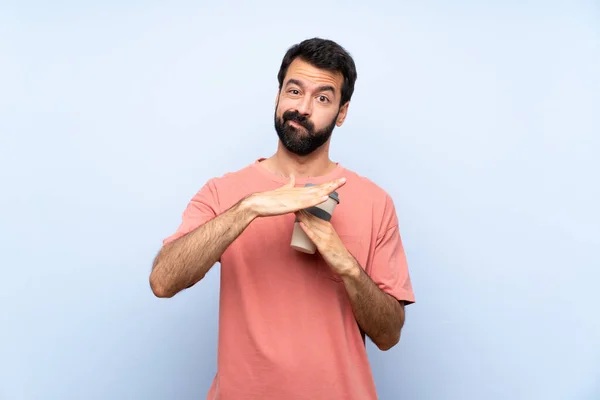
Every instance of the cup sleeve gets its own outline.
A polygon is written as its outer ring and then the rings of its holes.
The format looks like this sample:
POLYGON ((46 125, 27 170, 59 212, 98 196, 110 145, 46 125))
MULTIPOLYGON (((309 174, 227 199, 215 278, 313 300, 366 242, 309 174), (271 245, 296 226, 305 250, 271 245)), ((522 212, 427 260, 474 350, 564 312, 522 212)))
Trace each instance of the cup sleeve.
POLYGON ((415 303, 415 299, 406 257, 401 237, 396 214, 390 199, 386 208, 388 215, 384 217, 384 223, 377 238, 370 274, 371 278, 382 291, 407 304, 415 303))
POLYGON ((218 198, 214 181, 210 180, 195 194, 188 204, 183 212, 180 224, 175 232, 163 240, 163 246, 178 239, 214 218, 218 215, 218 198))

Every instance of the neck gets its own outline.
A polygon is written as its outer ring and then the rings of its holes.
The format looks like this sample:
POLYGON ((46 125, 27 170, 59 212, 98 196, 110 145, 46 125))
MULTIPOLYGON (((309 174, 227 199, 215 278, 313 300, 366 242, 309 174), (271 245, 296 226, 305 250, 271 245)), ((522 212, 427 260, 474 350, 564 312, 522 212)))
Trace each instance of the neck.
POLYGON ((312 153, 306 156, 299 156, 290 152, 279 142, 277 152, 271 157, 264 161, 264 165, 274 172, 287 177, 293 174, 296 178, 309 177, 315 177, 325 175, 333 170, 337 165, 329 159, 328 148, 330 143, 327 143, 312 153))

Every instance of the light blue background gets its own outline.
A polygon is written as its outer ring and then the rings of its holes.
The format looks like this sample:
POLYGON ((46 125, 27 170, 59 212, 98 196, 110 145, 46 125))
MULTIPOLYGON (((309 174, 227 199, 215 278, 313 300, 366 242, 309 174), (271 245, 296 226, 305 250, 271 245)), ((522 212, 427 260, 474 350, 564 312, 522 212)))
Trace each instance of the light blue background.
POLYGON ((600 7, 595 2, 406 2, 314 3, 132 2, 2 2, 0 9, 0 283, 0 398, 8 400, 51 399, 203 399, 215 372, 219 270, 215 267, 199 285, 168 300, 154 298, 147 284, 151 263, 163 239, 175 230, 189 198, 211 177, 235 170, 274 152, 277 139, 272 124, 278 66, 288 46, 314 35, 337 40, 355 56, 359 77, 346 125, 334 131, 331 158, 384 186, 396 203, 418 303, 407 309, 407 320, 400 345, 385 353, 368 344, 380 399, 450 400, 600 400, 599 250, 600 48, 600 7))

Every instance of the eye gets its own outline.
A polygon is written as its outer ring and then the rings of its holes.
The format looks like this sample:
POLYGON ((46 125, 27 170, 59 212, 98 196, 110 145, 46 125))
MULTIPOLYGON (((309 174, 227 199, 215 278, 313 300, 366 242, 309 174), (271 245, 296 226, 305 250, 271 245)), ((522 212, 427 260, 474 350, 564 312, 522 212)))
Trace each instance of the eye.
POLYGON ((329 100, 326 96, 322 95, 318 97, 318 100, 323 103, 328 103, 329 101, 329 100))
POLYGON ((287 92, 293 95, 299 95, 300 93, 298 89, 292 89, 287 92))

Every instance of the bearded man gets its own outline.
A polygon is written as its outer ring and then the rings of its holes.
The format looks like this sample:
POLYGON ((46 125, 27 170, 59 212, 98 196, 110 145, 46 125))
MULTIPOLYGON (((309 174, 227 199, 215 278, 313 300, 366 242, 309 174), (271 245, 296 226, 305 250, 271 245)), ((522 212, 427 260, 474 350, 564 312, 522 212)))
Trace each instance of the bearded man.
POLYGON ((242 169, 208 180, 188 204, 178 230, 163 241, 163 245, 155 259, 150 277, 151 290, 157 297, 169 298, 199 282, 216 263, 221 265, 217 372, 206 399, 314 400, 319 399, 361 400, 378 399, 365 347, 366 335, 383 351, 398 343, 405 318, 405 306, 415 301, 393 201, 387 192, 372 182, 329 158, 330 139, 335 127, 341 127, 347 117, 357 75, 354 61, 346 50, 331 40, 313 38, 292 46, 284 56, 278 75, 279 86, 273 123, 279 139, 277 150, 271 157, 255 160, 242 169), (299 251, 290 245, 295 225, 300 227, 316 248, 314 254, 299 251), (331 195, 339 202, 332 214, 313 212, 318 206, 329 200, 331 195))

